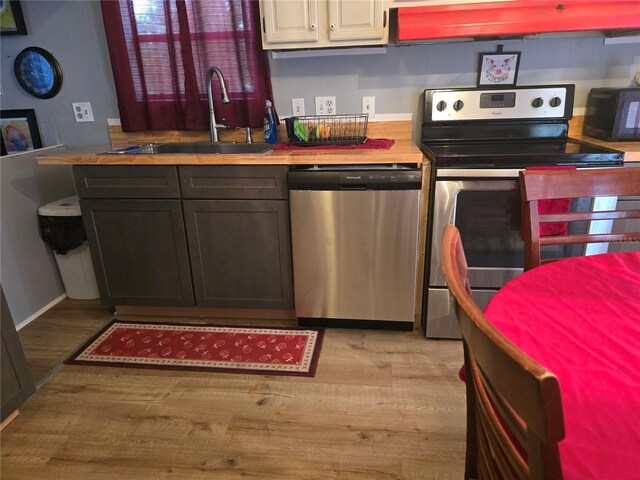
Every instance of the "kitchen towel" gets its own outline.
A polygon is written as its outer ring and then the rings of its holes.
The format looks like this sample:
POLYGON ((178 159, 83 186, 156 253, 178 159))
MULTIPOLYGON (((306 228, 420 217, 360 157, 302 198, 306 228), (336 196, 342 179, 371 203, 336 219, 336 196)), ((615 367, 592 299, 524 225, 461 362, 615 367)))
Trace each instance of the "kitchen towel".
MULTIPOLYGON (((569 213, 571 202, 571 198, 564 198, 558 199, 542 200, 538 201, 538 211, 539 215, 558 213, 569 213)), ((567 233, 567 222, 550 222, 548 223, 540 223, 540 236, 544 236, 563 235, 567 233)), ((543 167, 526 167, 526 170, 576 170, 575 166, 545 166, 543 167)), ((524 219, 524 201, 522 207, 522 219, 524 219)), ((524 228, 522 228, 522 237, 524 240, 524 228)))

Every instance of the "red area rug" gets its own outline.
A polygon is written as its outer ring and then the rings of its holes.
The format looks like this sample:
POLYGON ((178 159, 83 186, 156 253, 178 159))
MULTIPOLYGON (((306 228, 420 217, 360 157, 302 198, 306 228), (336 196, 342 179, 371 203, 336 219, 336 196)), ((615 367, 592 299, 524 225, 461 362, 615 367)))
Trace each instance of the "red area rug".
POLYGON ((262 328, 118 321, 114 320, 83 345, 64 362, 70 364, 208 371, 237 373, 314 376, 324 334, 324 329, 262 328))

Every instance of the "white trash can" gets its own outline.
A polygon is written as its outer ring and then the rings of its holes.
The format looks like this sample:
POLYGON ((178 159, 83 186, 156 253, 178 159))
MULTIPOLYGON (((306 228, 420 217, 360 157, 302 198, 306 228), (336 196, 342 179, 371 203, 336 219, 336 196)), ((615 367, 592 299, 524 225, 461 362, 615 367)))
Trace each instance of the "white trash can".
POLYGON ((40 231, 43 239, 52 249, 68 298, 85 300, 100 298, 90 253, 82 220, 78 196, 73 196, 56 201, 43 206, 38 209, 40 231))

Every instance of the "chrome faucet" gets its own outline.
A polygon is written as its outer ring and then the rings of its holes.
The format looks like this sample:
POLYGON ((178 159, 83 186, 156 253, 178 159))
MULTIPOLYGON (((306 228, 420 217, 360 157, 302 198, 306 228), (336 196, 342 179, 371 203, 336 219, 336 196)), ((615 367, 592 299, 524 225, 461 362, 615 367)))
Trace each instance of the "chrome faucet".
POLYGON ((219 141, 214 109, 212 86, 212 78, 215 73, 219 81, 221 90, 223 104, 227 104, 230 103, 223 74, 222 73, 219 68, 214 66, 208 69, 206 84, 208 100, 210 120, 210 141, 215 143, 219 141))

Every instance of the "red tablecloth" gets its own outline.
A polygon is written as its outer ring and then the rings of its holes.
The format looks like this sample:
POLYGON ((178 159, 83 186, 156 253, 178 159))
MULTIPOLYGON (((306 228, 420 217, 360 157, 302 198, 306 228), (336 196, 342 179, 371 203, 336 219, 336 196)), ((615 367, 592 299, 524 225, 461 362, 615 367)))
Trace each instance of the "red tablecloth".
POLYGON ((559 444, 564 480, 609 479, 640 479, 640 252, 597 255, 564 260, 533 269, 514 279, 501 289, 485 309, 486 316, 506 337, 559 378, 566 431, 566 438, 559 444))

